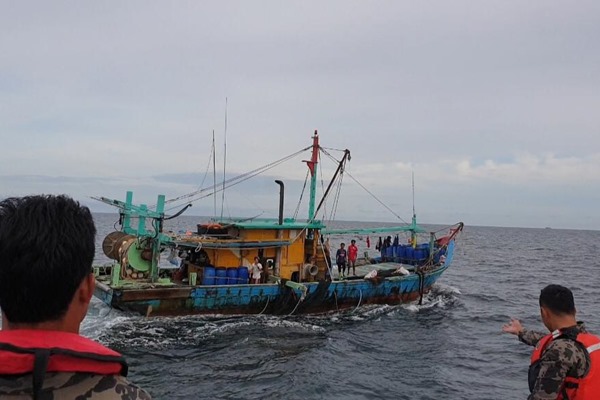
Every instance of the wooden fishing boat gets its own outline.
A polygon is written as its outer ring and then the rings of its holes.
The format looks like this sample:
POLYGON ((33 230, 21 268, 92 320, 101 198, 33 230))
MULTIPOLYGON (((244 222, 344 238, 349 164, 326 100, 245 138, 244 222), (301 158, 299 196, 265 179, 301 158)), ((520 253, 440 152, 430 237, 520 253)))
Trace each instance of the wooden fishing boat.
POLYGON ((330 230, 317 216, 334 183, 344 170, 351 152, 346 150, 318 205, 316 201, 317 166, 319 161, 319 135, 315 132, 311 146, 304 150, 311 150, 311 158, 307 162, 310 179, 310 194, 307 220, 283 217, 284 186, 280 180, 279 219, 221 219, 198 225, 193 231, 182 234, 163 232, 164 220, 180 215, 170 216, 165 215, 165 195, 159 195, 156 207, 133 204, 133 193, 128 191, 125 202, 100 197, 96 199, 119 209, 121 229, 107 235, 103 243, 104 254, 115 262, 109 265, 95 266, 96 282, 95 295, 111 307, 148 315, 215 314, 294 314, 327 312, 369 304, 395 304, 420 300, 451 264, 454 258, 456 237, 462 231, 463 223, 457 223, 440 238, 436 232, 428 232, 417 224, 414 212, 410 225, 362 229, 330 230), (365 235, 393 234, 397 239, 380 247, 380 256, 366 260, 356 267, 356 275, 342 278, 335 273, 326 239, 331 235, 365 235), (264 268, 260 283, 250 283, 250 265, 257 256, 264 268))

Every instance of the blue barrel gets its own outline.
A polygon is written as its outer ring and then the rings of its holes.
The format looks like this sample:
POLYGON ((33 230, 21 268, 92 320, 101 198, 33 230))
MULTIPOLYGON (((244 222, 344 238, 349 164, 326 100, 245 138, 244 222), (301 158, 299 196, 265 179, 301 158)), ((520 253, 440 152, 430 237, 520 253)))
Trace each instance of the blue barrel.
POLYGON ((397 255, 399 259, 399 262, 404 263, 406 262, 407 255, 406 250, 407 246, 403 245, 399 245, 398 248, 398 253, 397 255))
POLYGON ((398 245, 392 245, 392 260, 395 262, 399 262, 399 250, 400 246, 398 245))
POLYGON ((385 249, 385 255, 386 259, 391 260, 393 257, 393 247, 390 246, 385 249))
POLYGON ((238 284, 238 268, 236 267, 230 267, 226 269, 227 278, 228 276, 227 284, 231 285, 236 284, 238 284))
POLYGON ((244 266, 240 266, 239 268, 238 266, 238 280, 240 284, 248 284, 249 280, 249 271, 248 267, 244 266))
POLYGON ((406 256, 405 260, 407 264, 414 264, 415 254, 415 249, 411 246, 407 246, 406 249, 406 256))
POLYGON ((425 257, 424 256, 425 252, 423 248, 416 247, 418 248, 414 249, 414 256, 415 264, 419 264, 422 263, 425 257))
POLYGON ((215 267, 210 265, 204 267, 203 277, 202 284, 205 285, 214 285, 215 283, 215 267))
POLYGON ((227 272, 226 268, 224 267, 217 267, 216 270, 216 279, 215 281, 216 285, 226 285, 228 281, 227 272))
POLYGON ((420 251, 419 255, 420 256, 416 257, 419 261, 421 263, 425 263, 429 256, 429 243, 424 243, 417 246, 420 251))

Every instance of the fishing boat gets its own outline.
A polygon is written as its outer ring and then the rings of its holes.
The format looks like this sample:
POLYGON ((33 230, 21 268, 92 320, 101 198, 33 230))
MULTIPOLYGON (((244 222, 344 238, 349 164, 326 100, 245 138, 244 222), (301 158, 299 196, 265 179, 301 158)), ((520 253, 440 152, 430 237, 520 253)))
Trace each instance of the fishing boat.
POLYGON ((182 233, 164 230, 164 221, 180 216, 187 207, 170 216, 165 213, 166 196, 159 195, 155 206, 133 204, 133 192, 127 192, 125 202, 103 197, 95 198, 118 209, 120 228, 104 237, 102 247, 105 255, 113 261, 109 264, 93 266, 96 277, 95 295, 109 306, 146 315, 227 314, 286 314, 319 313, 354 308, 368 304, 395 304, 420 301, 454 260, 456 238, 463 229, 462 221, 441 232, 429 232, 418 224, 414 210, 411 222, 404 225, 341 230, 328 229, 324 221, 317 218, 334 185, 344 173, 351 152, 345 150, 326 189, 317 204, 317 169, 323 149, 319 143, 319 135, 315 130, 311 145, 304 150, 310 152, 310 159, 303 161, 308 167, 309 193, 307 219, 284 218, 284 184, 280 179, 279 214, 277 219, 253 218, 242 219, 214 218, 182 233), (356 267, 356 274, 344 277, 337 273, 328 240, 334 235, 381 235, 387 237, 377 245, 378 257, 365 257, 356 267), (264 266, 258 283, 251 282, 252 265, 255 258, 264 266))

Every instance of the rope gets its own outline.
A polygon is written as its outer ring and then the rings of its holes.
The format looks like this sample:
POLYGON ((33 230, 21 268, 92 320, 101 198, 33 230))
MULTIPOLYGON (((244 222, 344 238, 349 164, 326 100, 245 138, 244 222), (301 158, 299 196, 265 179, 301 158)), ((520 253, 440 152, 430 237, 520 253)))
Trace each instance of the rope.
POLYGON ((359 289, 360 290, 360 294, 359 301, 357 305, 354 310, 354 312, 359 308, 362 300, 362 291, 363 290, 359 289))
POLYGON ((189 202, 193 202, 201 199, 207 197, 214 195, 219 192, 233 186, 241 183, 255 176, 265 172, 274 167, 293 158, 311 148, 313 146, 308 146, 302 150, 260 167, 243 174, 242 174, 219 183, 216 183, 209 187, 174 198, 165 201, 165 204, 176 202, 183 199, 190 199, 189 202), (212 191, 207 194, 203 193, 208 191, 212 191), (222 187, 218 187, 222 185, 222 187))
MULTIPOLYGON (((347 171, 345 171, 348 176, 364 190, 370 195, 380 204, 396 217, 400 220, 406 224, 409 224, 402 217, 395 212, 378 198, 355 178, 347 171)), ((339 160, 336 159, 330 154, 324 150, 323 151, 324 155, 325 154, 334 161, 339 163, 339 160)))
POLYGON ((304 183, 300 196, 297 207, 296 207, 293 218, 296 219, 302 202, 303 196, 304 192, 305 194, 305 190, 307 183, 309 174, 309 170, 307 170, 307 171, 304 183))
POLYGON ((330 216, 330 221, 334 221, 335 220, 335 216, 337 212, 337 209, 339 202, 341 191, 343 175, 343 169, 340 174, 340 176, 339 180, 337 184, 336 191, 333 202, 332 210, 330 216))
POLYGON ((337 294, 335 290, 334 291, 333 293, 334 295, 336 307, 336 312, 339 312, 339 309, 337 299, 337 294))
POLYGON ((304 298, 302 297, 304 296, 301 296, 298 301, 295 307, 287 316, 291 316, 296 310, 304 298))
POLYGON ((270 297, 267 297, 267 302, 264 308, 263 309, 258 315, 262 315, 266 310, 268 306, 270 301, 270 297))
POLYGON ((324 244, 322 242, 321 247, 321 248, 326 265, 327 269, 329 273, 330 278, 333 282, 332 269, 329 262, 328 261, 327 256, 325 252, 324 244))
POLYGON ((347 171, 346 170, 347 175, 356 183, 370 195, 379 203, 391 213, 400 220, 406 224, 410 224, 406 221, 378 198, 347 171))
MULTIPOLYGON (((319 170, 321 177, 321 189, 324 194, 325 192, 325 186, 323 176, 323 168, 320 168, 319 170)), ((323 214, 321 215, 325 216, 327 215, 326 211, 327 203, 327 199, 324 199, 323 206, 323 214)), ((319 158, 322 159, 322 158, 319 152, 319 158)))

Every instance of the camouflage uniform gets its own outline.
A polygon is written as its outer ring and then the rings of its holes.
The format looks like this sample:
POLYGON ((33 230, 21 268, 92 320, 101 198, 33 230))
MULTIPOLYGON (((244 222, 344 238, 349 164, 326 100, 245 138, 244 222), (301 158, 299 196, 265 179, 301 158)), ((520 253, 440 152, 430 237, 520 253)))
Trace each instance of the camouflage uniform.
MULTIPOLYGON (((103 375, 84 373, 69 373, 63 372, 53 373, 49 372, 45 375, 43 387, 39 400, 68 399, 82 400, 86 399, 99 400, 113 400, 117 399, 128 400, 147 400, 151 399, 150 395, 142 389, 126 380, 122 375, 103 375)), ((32 399, 32 377, 29 373, 25 375, 11 376, 4 375, 0 377, 0 399, 10 399, 19 400, 32 399)))
MULTIPOLYGON (((583 376, 589 368, 589 359, 584 348, 571 339, 575 339, 579 333, 587 333, 584 325, 581 321, 575 326, 561 330, 562 334, 561 338, 551 341, 547 346, 540 358, 540 364, 541 368, 535 382, 532 393, 529 395, 528 400, 556 400, 562 390, 563 382, 566 377, 572 377, 577 378, 583 376)), ((520 341, 532 346, 535 346, 546 334, 524 329, 518 336, 520 341)))

